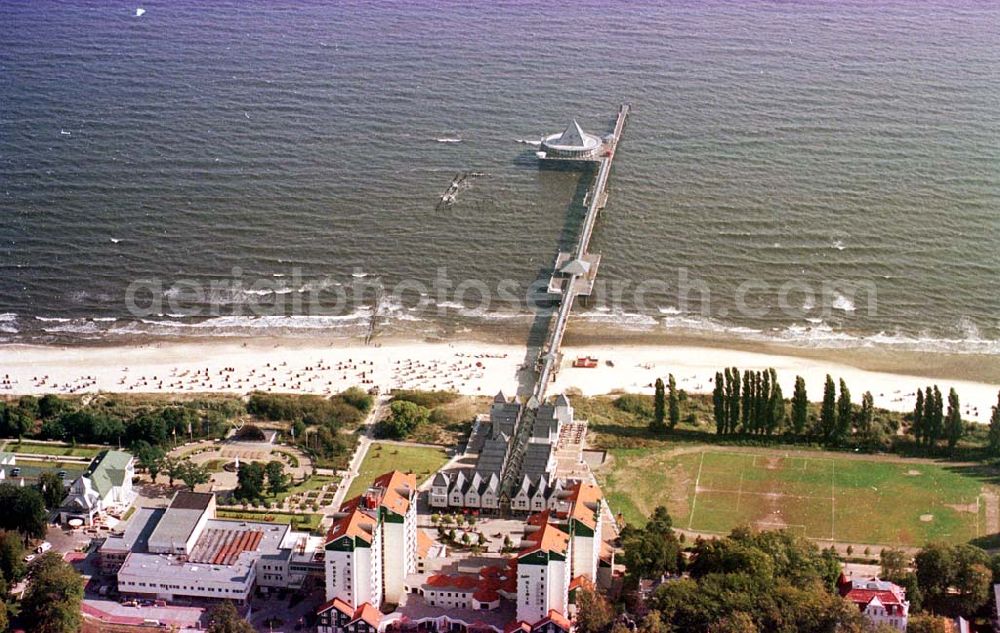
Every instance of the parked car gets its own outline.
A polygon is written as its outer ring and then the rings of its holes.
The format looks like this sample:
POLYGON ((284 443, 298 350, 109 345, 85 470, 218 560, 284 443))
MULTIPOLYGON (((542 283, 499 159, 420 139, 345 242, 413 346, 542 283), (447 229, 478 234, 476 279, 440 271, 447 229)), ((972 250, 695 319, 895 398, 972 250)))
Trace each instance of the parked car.
POLYGON ((36 554, 28 554, 23 559, 25 563, 30 563, 37 558, 36 554))
POLYGON ((44 541, 36 547, 36 553, 40 554, 44 554, 52 549, 52 545, 49 541, 44 541))
POLYGON ((21 468, 19 467, 13 467, 11 471, 11 477, 15 477, 19 476, 21 472, 21 468))
POLYGON ((68 473, 64 470, 59 470, 61 471, 58 471, 57 475, 60 479, 64 479, 66 478, 68 473))

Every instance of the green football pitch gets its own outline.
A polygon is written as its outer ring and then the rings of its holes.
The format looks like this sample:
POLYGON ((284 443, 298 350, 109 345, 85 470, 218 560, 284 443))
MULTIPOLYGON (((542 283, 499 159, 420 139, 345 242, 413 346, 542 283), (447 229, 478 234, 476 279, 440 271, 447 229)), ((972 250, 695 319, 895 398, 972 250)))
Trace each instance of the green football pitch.
POLYGON ((913 462, 829 456, 804 451, 772 452, 723 451, 710 448, 693 451, 625 449, 611 451, 613 462, 602 478, 613 512, 621 512, 627 521, 641 521, 658 505, 666 505, 677 527, 703 533, 726 534, 734 527, 747 524, 763 529, 788 529, 809 538, 841 542, 892 545, 921 545, 929 541, 965 542, 987 533, 987 498, 996 499, 995 492, 955 468, 931 462, 913 462))

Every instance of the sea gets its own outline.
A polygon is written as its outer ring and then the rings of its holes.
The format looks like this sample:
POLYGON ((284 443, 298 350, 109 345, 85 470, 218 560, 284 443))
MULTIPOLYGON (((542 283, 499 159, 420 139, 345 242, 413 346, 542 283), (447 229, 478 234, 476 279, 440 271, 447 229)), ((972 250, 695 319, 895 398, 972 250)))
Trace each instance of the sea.
POLYGON ((620 103, 633 105, 589 250, 601 255, 596 292, 576 306, 571 331, 613 331, 821 347, 861 347, 1000 354, 1000 3, 959 0, 730 1, 364 2, 27 1, 0 2, 0 343, 70 344, 253 336, 362 337, 375 325, 380 334, 430 338, 515 336, 529 330, 553 305, 543 292, 558 252, 573 249, 593 172, 539 168, 535 142, 577 121, 589 133, 608 134, 620 103), (459 179, 453 203, 440 197, 459 179))

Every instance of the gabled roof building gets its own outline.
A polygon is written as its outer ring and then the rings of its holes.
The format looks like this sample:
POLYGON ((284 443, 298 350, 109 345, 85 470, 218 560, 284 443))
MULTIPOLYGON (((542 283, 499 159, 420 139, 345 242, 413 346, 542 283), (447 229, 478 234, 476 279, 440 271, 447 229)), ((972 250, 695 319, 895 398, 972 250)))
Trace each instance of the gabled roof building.
POLYGON ((60 509, 60 521, 64 523, 71 519, 76 518, 83 520, 85 524, 92 525, 96 516, 111 510, 123 512, 134 502, 137 495, 131 483, 135 475, 135 460, 130 453, 114 450, 106 450, 98 454, 91 463, 87 471, 72 483, 60 509))
POLYGON ((876 625, 883 624, 905 633, 907 627, 909 607, 905 589, 891 582, 874 577, 869 579, 849 579, 842 573, 838 581, 839 592, 844 598, 857 606, 869 621, 876 625))

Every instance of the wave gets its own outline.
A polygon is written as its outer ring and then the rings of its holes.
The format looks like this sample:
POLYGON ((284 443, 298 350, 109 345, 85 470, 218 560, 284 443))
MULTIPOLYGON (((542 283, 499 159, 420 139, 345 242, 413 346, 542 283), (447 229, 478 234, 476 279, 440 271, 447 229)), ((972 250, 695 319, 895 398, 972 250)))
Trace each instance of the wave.
POLYGON ((72 321, 72 319, 66 318, 53 317, 49 317, 35 316, 34 319, 41 322, 47 322, 64 323, 72 321))
POLYGON ((19 330, 15 325, 19 316, 14 313, 0 313, 0 333, 9 334, 18 334, 19 330))
POLYGON ((617 310, 601 310, 598 308, 594 311, 582 313, 576 316, 592 322, 597 322, 612 323, 629 327, 636 327, 644 329, 654 327, 658 324, 658 320, 654 316, 638 313, 633 313, 617 310))
POLYGON ((843 295, 838 293, 831 304, 831 308, 847 312, 853 312, 856 310, 855 303, 843 295))
POLYGON ((1000 354, 1000 340, 992 340, 970 337, 945 338, 928 336, 916 336, 900 333, 887 333, 883 331, 873 334, 852 333, 837 329, 820 319, 807 319, 807 324, 794 324, 768 331, 725 323, 712 318, 693 315, 683 315, 660 319, 663 328, 697 334, 711 334, 715 336, 729 336, 738 339, 769 343, 780 343, 798 346, 824 348, 888 347, 910 351, 922 351, 948 353, 1000 354))
POLYGON ((682 313, 678 308, 671 306, 658 307, 658 312, 663 315, 678 315, 682 313))
POLYGON ((103 332, 101 328, 93 321, 85 320, 66 320, 68 321, 55 326, 43 328, 43 332, 50 334, 99 334, 103 332))
POLYGON ((460 143, 464 139, 458 138, 451 138, 448 137, 444 138, 437 138, 435 142, 444 143, 460 143))

